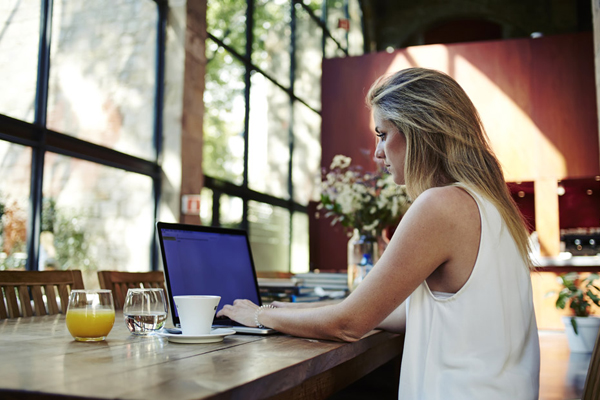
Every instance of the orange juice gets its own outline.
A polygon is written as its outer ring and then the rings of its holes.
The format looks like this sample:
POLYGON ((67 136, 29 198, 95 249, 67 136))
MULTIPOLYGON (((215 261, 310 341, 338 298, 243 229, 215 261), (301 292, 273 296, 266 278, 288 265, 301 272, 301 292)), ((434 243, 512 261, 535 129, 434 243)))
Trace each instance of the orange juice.
POLYGON ((81 337, 84 341, 86 339, 84 338, 102 340, 109 334, 113 326, 115 318, 115 312, 111 309, 84 309, 76 309, 68 310, 66 317, 66 321, 67 327, 72 336, 77 339, 81 337))

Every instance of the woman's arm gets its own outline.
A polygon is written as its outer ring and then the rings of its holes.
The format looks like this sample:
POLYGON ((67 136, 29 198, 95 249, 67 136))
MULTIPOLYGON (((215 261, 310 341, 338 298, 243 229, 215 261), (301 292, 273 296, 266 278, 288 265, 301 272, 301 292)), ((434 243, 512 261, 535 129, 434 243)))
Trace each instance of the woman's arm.
POLYGON ((295 309, 304 308, 316 308, 336 304, 342 301, 338 299, 333 299, 331 300, 326 300, 314 302, 285 302, 275 301, 271 303, 274 307, 279 308, 297 308, 295 309))
POLYGON ((397 333, 404 333, 406 326, 406 302, 403 302, 377 326, 378 329, 382 329, 390 332, 397 333))
MULTIPOLYGON (((465 244, 457 233, 457 228, 469 222, 462 215, 461 211, 465 206, 464 197, 455 195, 462 189, 452 187, 447 187, 426 191, 415 201, 402 220, 382 257, 360 285, 343 301, 339 304, 314 308, 300 308, 288 307, 262 310, 259 315, 259 323, 285 333, 297 336, 335 340, 356 341, 383 322, 413 291, 420 284, 440 266, 447 262, 453 255, 463 251, 465 244)), ((232 305, 226 305, 219 313, 246 325, 255 325, 254 317, 257 306, 248 301, 237 301, 232 305)))

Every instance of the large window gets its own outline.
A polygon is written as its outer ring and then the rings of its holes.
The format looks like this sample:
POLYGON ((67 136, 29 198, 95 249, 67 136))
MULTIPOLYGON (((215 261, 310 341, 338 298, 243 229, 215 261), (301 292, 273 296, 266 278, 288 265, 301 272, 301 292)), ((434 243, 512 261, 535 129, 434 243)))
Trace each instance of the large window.
POLYGON ((248 229, 256 265, 258 271, 303 272, 309 270, 308 231, 308 203, 318 199, 318 186, 320 178, 321 66, 323 57, 341 57, 363 54, 361 14, 358 0, 209 0, 207 12, 208 32, 205 101, 203 170, 205 175, 205 187, 202 193, 201 220, 203 224, 248 229))
POLYGON ((160 117, 162 85, 162 59, 164 52, 164 23, 166 16, 166 2, 146 0, 123 0, 108 6, 104 0, 7 0, 0 3, 0 76, 4 77, 0 98, 0 239, 0 269, 79 269, 83 271, 86 288, 97 286, 96 271, 102 269, 140 271, 157 268, 156 247, 153 231, 159 193, 158 143, 161 136, 160 117))
MULTIPOLYGON (((124 0, 108 5, 102 0, 7 0, 0 2, 0 74, 3 78, 0 102, 0 269, 25 269, 34 270, 75 268, 83 270, 86 287, 97 286, 96 269, 140 271, 159 268, 153 223, 156 218, 161 184, 161 154, 165 31, 169 3, 165 0, 124 0)), ((207 23, 203 166, 205 186, 201 194, 201 219, 203 224, 248 229, 259 270, 300 272, 308 269, 308 202, 317 199, 320 161, 320 91, 322 58, 363 54, 359 0, 208 0, 207 23)))

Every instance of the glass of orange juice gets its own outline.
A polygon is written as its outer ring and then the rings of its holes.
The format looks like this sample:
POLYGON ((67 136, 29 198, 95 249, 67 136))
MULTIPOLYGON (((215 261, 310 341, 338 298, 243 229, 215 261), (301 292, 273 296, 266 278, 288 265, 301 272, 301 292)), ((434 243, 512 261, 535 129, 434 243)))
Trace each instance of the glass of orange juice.
POLYGON ((115 313, 113 299, 111 290, 72 290, 69 300, 66 316, 66 323, 69 331, 76 341, 100 341, 104 340, 111 330, 113 326, 115 318, 115 313))

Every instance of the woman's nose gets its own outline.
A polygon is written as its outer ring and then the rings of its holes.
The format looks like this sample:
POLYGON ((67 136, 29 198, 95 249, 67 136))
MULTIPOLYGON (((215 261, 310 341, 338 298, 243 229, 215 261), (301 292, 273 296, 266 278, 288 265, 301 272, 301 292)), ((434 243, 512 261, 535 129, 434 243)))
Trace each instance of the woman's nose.
POLYGON ((385 157, 385 153, 383 147, 383 143, 381 140, 377 145, 375 152, 375 158, 378 159, 384 159, 385 157))

